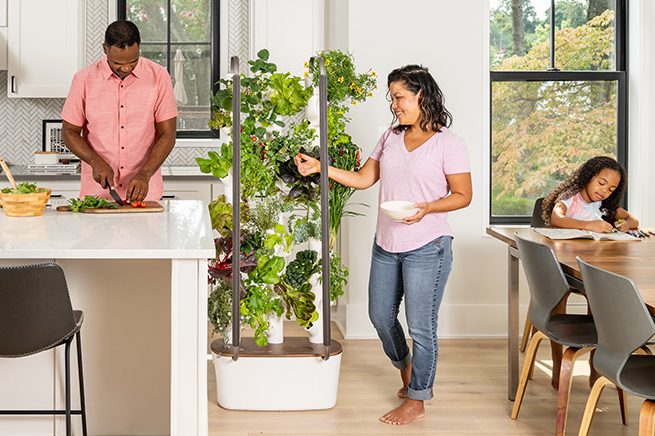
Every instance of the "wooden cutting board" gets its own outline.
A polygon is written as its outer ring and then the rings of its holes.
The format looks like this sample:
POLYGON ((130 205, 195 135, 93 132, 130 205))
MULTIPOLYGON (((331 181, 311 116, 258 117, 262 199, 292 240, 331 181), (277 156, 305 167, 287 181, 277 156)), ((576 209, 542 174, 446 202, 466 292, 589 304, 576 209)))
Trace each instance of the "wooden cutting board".
MULTIPOLYGON (((134 208, 129 204, 121 205, 116 208, 85 209, 82 213, 97 214, 127 213, 148 213, 163 212, 164 208, 160 203, 152 201, 146 201, 146 208, 140 207, 134 208)), ((71 212, 70 206, 59 206, 55 209, 59 212, 71 212)))

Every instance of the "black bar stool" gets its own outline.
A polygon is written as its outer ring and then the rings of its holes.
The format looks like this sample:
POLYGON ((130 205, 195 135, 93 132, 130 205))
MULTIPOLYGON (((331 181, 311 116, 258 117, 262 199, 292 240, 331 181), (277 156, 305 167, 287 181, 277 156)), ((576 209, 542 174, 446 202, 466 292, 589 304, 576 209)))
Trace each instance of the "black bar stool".
POLYGON ((35 265, 0 267, 0 358, 15 358, 24 357, 54 348, 65 344, 65 410, 0 410, 0 415, 66 415, 66 435, 71 436, 71 415, 81 415, 83 435, 87 436, 86 413, 85 406, 80 331, 83 320, 83 312, 72 309, 68 290, 63 270, 59 265, 52 263, 35 265), (80 395, 80 410, 71 410, 70 361, 70 346, 75 336, 77 340, 77 352, 80 395))

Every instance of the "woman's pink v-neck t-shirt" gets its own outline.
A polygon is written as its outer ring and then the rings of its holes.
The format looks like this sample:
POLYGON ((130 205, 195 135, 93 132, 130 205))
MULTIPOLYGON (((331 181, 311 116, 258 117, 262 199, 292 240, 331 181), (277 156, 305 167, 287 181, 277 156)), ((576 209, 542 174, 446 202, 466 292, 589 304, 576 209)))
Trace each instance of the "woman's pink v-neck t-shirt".
MULTIPOLYGON (((401 200, 417 203, 432 202, 446 197, 450 191, 446 175, 470 172, 470 164, 467 146, 460 137, 444 127, 412 152, 408 151, 404 142, 404 131, 395 134, 390 128, 383 134, 369 158, 379 161, 380 175, 379 203, 401 200)), ((410 225, 394 221, 378 209, 378 216, 376 234, 376 243, 387 252, 397 253, 406 252, 419 248, 438 237, 452 234, 447 221, 447 212, 429 213, 420 221, 410 225)))

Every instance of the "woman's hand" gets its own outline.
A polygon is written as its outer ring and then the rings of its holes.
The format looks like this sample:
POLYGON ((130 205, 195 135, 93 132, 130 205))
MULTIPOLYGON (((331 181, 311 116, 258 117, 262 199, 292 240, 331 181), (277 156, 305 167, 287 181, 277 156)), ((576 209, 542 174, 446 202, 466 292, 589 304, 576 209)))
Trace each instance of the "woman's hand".
POLYGON ((320 172, 320 161, 307 155, 299 153, 294 157, 294 162, 296 165, 299 172, 302 176, 307 176, 316 173, 320 172))
POLYGON ((416 214, 413 215, 404 219, 402 223, 408 224, 412 224, 420 221, 426 214, 430 213, 429 207, 429 203, 416 203, 415 206, 419 209, 416 214))
POLYGON ((613 226, 609 223, 603 220, 596 220, 592 221, 589 221, 586 227, 586 229, 592 231, 600 233, 608 233, 612 231, 613 230, 613 226))

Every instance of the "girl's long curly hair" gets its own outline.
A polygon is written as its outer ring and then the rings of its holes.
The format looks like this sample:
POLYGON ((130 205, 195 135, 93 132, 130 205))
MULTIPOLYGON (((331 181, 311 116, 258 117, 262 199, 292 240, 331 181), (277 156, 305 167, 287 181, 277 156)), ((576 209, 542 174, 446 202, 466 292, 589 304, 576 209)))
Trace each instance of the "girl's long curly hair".
POLYGON ((616 211, 620 206, 620 202, 623 197, 627 184, 625 170, 621 164, 611 157, 603 156, 598 156, 590 159, 577 169, 571 177, 563 182, 553 191, 544 198, 542 209, 542 216, 546 225, 550 226, 550 220, 552 212, 557 202, 571 197, 582 190, 601 170, 608 168, 619 172, 620 176, 620 181, 618 185, 608 198, 602 201, 601 210, 603 213, 603 219, 611 224, 615 222, 616 211))
MULTIPOLYGON (((419 105, 421 112, 420 128, 427 133, 429 124, 433 131, 440 132, 441 127, 449 127, 452 122, 452 116, 448 110, 444 107, 444 97, 442 92, 427 68, 419 65, 409 65, 393 70, 388 76, 388 87, 394 82, 402 82, 405 87, 414 94, 422 93, 419 97, 419 105)), ((397 125, 392 129, 396 133, 405 130, 411 126, 405 125, 397 125)), ((393 117, 391 125, 395 124, 398 118, 391 107, 390 108, 393 117)), ((389 90, 386 95, 389 96, 389 90)))

